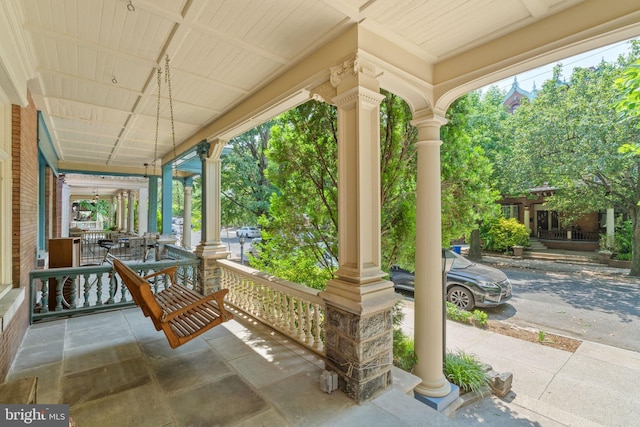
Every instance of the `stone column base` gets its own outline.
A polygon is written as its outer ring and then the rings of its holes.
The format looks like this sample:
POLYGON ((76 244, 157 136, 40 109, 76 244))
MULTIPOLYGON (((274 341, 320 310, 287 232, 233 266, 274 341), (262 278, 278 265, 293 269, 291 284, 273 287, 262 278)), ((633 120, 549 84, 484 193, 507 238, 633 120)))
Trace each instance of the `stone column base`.
POLYGON ((204 295, 208 295, 221 289, 221 285, 220 279, 221 277, 221 270, 217 263, 217 259, 226 259, 228 255, 224 246, 220 246, 212 248, 201 245, 196 248, 195 254, 202 260, 198 271, 200 289, 196 290, 204 295))
POLYGON ((388 388, 392 382, 393 344, 393 330, 391 308, 379 312, 365 315, 354 314, 326 303, 325 336, 326 369, 336 372, 338 376, 338 388, 345 393, 359 404, 372 399, 388 388))

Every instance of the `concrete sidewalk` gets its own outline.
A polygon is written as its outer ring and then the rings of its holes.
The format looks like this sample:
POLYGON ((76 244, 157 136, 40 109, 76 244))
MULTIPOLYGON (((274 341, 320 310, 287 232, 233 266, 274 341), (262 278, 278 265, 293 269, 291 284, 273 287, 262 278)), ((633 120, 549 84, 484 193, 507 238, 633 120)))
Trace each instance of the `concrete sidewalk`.
MULTIPOLYGON (((461 350, 476 355, 484 363, 491 365, 496 372, 511 372, 513 376, 512 391, 502 399, 492 396, 456 410, 456 423, 465 426, 628 426, 640 425, 640 353, 586 341, 573 353, 526 341, 451 321, 446 321, 447 351, 461 350)), ((413 310, 406 310, 402 330, 413 337, 413 310)))
POLYGON ((481 361, 490 365, 498 372, 513 372, 512 391, 505 398, 489 397, 456 411, 457 422, 463 425, 517 426, 521 425, 560 426, 627 426, 638 425, 640 418, 640 354, 630 351, 586 341, 582 343, 575 353, 560 350, 448 321, 447 326, 447 346, 449 350, 462 349, 479 357, 481 361))

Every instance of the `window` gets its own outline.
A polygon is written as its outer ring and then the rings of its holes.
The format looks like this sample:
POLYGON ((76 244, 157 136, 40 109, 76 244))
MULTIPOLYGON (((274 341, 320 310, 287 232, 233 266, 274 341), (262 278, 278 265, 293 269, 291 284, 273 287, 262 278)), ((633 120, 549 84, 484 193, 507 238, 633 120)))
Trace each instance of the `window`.
POLYGON ((519 221, 519 205, 502 205, 502 214, 504 218, 514 218, 519 221))

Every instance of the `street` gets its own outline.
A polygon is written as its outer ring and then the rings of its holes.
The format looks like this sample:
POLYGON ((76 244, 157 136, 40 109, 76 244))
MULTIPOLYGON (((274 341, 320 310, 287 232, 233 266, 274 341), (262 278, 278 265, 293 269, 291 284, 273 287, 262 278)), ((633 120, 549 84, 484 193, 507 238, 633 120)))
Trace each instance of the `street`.
MULTIPOLYGON (((482 309, 493 320, 501 320, 522 327, 550 332, 630 350, 640 352, 640 280, 624 276, 593 275, 586 269, 582 273, 566 272, 548 272, 537 270, 510 268, 499 268, 507 274, 513 285, 513 298, 500 307, 482 309)), ((240 245, 234 229, 222 228, 221 239, 231 253, 232 258, 240 258, 240 245)), ((406 322, 413 322, 413 304, 407 304, 406 322)), ((200 231, 191 234, 194 247, 200 240, 200 231)), ((404 292, 405 299, 412 300, 413 294, 404 292)), ((409 332, 413 330, 413 326, 407 326, 409 332)), ((248 242, 244 246, 245 252, 248 246, 248 242)))
POLYGON ((491 309, 486 309, 490 319, 502 320, 521 326, 551 332, 556 332, 572 337, 600 343, 640 352, 640 284, 638 280, 622 276, 599 276, 582 273, 543 272, 535 270, 502 269, 511 280, 513 287, 513 297, 507 304, 491 309))
MULTIPOLYGON (((590 274, 586 271, 579 273, 549 272, 535 270, 500 268, 511 280, 513 287, 513 298, 506 303, 496 308, 480 308, 488 314, 490 320, 500 320, 522 327, 545 332, 556 333, 575 338, 640 352, 640 283, 637 279, 624 276, 607 276, 590 274)), ((404 312, 403 330, 408 334, 413 334, 413 294, 404 292, 403 295, 407 302, 404 312)))

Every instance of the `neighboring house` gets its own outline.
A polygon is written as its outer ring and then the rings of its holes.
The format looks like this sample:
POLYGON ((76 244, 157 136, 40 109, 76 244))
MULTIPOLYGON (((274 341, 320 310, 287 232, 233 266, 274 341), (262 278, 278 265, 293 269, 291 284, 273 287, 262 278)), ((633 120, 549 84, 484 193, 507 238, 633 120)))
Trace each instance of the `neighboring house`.
MULTIPOLYGON (((599 238, 601 234, 607 233, 607 213, 613 216, 613 212, 592 212, 571 223, 571 225, 563 224, 561 212, 550 210, 545 206, 545 202, 555 191, 554 187, 545 185, 540 187, 527 189, 527 194, 519 197, 504 197, 500 200, 503 216, 507 218, 514 218, 529 228, 531 237, 539 239, 544 245, 550 248, 576 250, 595 250, 599 248, 599 238)), ((523 99, 533 100, 538 92, 534 85, 533 92, 528 92, 520 87, 515 77, 514 82, 502 103, 511 114, 521 105, 523 99)), ((609 233, 613 233, 612 217, 609 233)))

